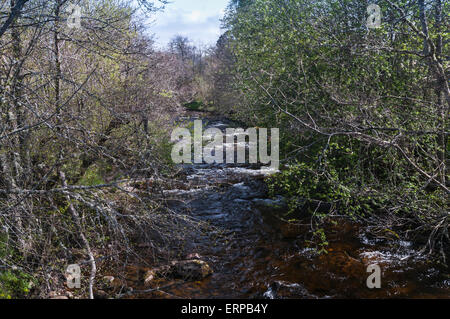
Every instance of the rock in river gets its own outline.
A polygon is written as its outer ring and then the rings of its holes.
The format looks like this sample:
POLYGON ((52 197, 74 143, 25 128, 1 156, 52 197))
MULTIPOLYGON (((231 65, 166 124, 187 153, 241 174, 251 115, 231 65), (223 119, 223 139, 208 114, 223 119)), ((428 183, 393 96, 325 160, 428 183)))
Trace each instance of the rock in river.
POLYGON ((160 278, 177 279, 181 279, 189 281, 197 281, 205 278, 212 274, 213 272, 210 266, 206 262, 196 259, 192 259, 194 260, 173 261, 168 265, 147 271, 145 278, 145 284, 148 285, 155 279, 160 278))

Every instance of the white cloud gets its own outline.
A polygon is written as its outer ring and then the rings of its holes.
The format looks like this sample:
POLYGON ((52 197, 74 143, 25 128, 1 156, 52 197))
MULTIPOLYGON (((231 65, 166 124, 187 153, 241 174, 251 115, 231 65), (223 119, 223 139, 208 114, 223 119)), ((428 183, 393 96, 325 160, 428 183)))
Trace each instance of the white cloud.
POLYGON ((220 28, 221 23, 220 21, 224 15, 228 0, 211 0, 207 1, 201 0, 177 0, 167 6, 163 13, 158 13, 155 18, 155 23, 151 26, 149 31, 155 35, 155 40, 159 46, 166 46, 172 37, 178 34, 189 37, 195 43, 201 43, 211 45, 215 43, 222 32, 220 28))
POLYGON ((207 17, 200 11, 193 11, 184 15, 184 21, 192 23, 202 23, 206 21, 207 17))

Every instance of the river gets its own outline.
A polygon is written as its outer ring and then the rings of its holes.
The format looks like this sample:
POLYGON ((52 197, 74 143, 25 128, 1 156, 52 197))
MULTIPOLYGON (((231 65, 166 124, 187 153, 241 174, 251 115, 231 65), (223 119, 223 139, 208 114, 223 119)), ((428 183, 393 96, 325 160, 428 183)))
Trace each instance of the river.
MULTIPOLYGON (((390 238, 372 238, 364 226, 343 218, 324 226, 328 237, 327 253, 318 254, 316 249, 309 244, 311 237, 311 225, 308 218, 295 224, 290 224, 277 217, 284 211, 283 199, 268 199, 263 182, 265 174, 256 167, 242 165, 212 164, 184 165, 184 182, 188 188, 164 190, 164 195, 173 210, 210 225, 209 232, 198 232, 193 241, 186 244, 186 249, 202 260, 208 263, 213 270, 213 274, 202 280, 178 283, 170 287, 172 281, 158 282, 158 286, 169 286, 160 291, 144 294, 141 298, 450 298, 450 277, 446 268, 430 261, 426 255, 420 255, 413 242, 394 240, 390 238), (377 264, 381 269, 381 289, 368 289, 366 282, 368 277, 367 266, 377 264)), ((224 129, 234 125, 228 121, 210 120, 207 126, 224 129)))

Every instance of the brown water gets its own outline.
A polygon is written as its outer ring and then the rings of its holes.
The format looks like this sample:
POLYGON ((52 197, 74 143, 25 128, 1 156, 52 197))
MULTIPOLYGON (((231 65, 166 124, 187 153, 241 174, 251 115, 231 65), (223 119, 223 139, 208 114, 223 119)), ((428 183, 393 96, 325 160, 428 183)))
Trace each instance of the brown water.
MULTIPOLYGON (((325 226, 328 239, 327 253, 318 254, 314 248, 310 248, 311 227, 309 218, 295 226, 282 221, 275 216, 283 212, 282 199, 273 200, 267 199, 262 179, 265 175, 259 170, 246 167, 201 164, 185 167, 187 189, 165 191, 165 195, 174 210, 210 224, 212 230, 206 233, 199 231, 193 242, 187 243, 187 251, 197 254, 213 268, 214 274, 202 281, 192 282, 158 281, 158 287, 175 284, 160 291, 139 296, 147 298, 429 298, 450 298, 450 276, 446 267, 432 262, 425 256, 420 255, 414 243, 389 239, 371 239, 362 226, 341 218, 325 226), (369 264, 377 264, 382 268, 381 289, 367 289, 366 280, 369 275, 366 271, 369 264)), ((209 127, 227 128, 228 123, 210 122, 209 127)))

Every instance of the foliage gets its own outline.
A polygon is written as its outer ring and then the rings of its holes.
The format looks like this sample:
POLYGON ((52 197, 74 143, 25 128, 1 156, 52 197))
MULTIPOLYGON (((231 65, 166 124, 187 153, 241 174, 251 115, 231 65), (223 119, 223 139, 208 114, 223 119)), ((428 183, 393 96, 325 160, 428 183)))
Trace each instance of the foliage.
POLYGON ((167 245, 176 246, 183 232, 178 228, 187 225, 158 200, 161 184, 171 175, 170 143, 171 117, 192 95, 191 83, 186 80, 186 69, 172 53, 155 50, 153 40, 146 33, 142 13, 155 13, 165 1, 95 0, 82 1, 81 28, 70 28, 67 24, 69 1, 25 1, 23 9, 17 13, 11 24, 7 25, 8 11, 12 16, 14 1, 0 1, 3 12, 0 22, 7 29, 0 36, 0 231, 9 234, 0 244, 0 267, 3 297, 21 297, 26 291, 28 278, 16 269, 24 269, 35 278, 43 279, 37 285, 39 297, 46 297, 50 291, 59 290, 64 283, 60 273, 54 269, 65 269, 68 262, 88 261, 90 268, 90 281, 85 296, 93 297, 97 261, 107 254, 110 266, 137 256, 137 242, 152 243, 155 257, 168 254, 167 245), (136 178, 148 180, 146 192, 130 187, 136 178))
MULTIPOLYGON (((383 15, 383 23, 379 29, 367 29, 366 24, 368 3, 364 1, 255 0, 246 2, 238 1, 230 6, 224 21, 227 36, 218 45, 218 50, 228 49, 228 54, 222 54, 222 70, 228 70, 234 76, 226 78, 230 84, 228 90, 242 97, 239 102, 228 106, 223 112, 251 126, 280 127, 282 152, 288 167, 281 174, 269 180, 269 186, 273 193, 279 191, 291 198, 291 212, 297 209, 305 209, 304 201, 328 203, 330 213, 346 214, 380 227, 384 224, 403 229, 402 235, 429 237, 430 250, 442 252, 449 240, 448 229, 448 204, 443 200, 449 193, 446 163, 449 151, 448 130, 449 92, 448 88, 449 50, 448 34, 444 31, 446 23, 442 18, 448 15, 448 7, 439 0, 427 6, 421 1, 379 1, 383 15)), ((318 205, 307 207, 314 212, 318 205)))
POLYGON ((0 299, 24 298, 28 296, 33 285, 33 281, 32 277, 22 272, 18 271, 11 271, 0 271, 0 299))

